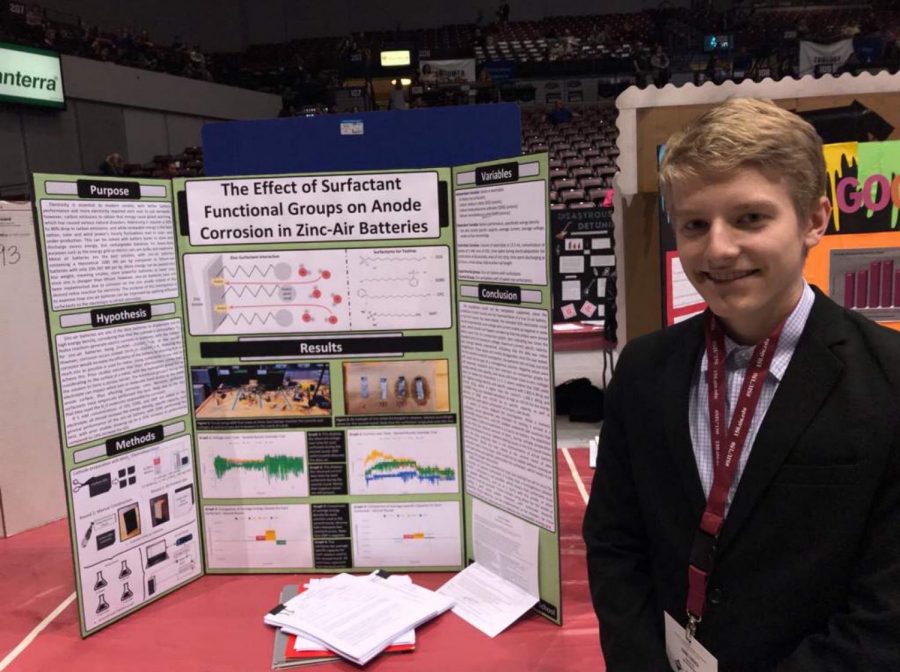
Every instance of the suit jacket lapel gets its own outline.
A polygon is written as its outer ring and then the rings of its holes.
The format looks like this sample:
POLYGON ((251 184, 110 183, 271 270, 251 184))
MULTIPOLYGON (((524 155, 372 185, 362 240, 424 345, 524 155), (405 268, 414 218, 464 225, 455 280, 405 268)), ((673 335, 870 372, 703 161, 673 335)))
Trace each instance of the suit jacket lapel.
POLYGON ((690 330, 679 342, 668 358, 663 378, 662 393, 663 418, 666 441, 676 465, 685 494, 696 515, 698 521, 705 505, 705 499, 697 468, 692 446, 689 422, 689 410, 690 390, 698 359, 701 355, 703 344, 703 326, 702 316, 691 320, 685 327, 690 330))
POLYGON ((732 541, 788 455, 815 417, 819 409, 840 377, 843 365, 829 347, 842 340, 844 316, 838 306, 817 291, 817 296, 801 338, 759 430, 751 453, 737 489, 718 542, 720 552, 732 541))

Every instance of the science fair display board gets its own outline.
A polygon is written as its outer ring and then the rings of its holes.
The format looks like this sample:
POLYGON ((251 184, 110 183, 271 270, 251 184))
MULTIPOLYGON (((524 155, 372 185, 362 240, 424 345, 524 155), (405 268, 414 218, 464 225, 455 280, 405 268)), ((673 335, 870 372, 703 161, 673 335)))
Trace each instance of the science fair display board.
MULTIPOLYGON (((879 142, 851 142, 828 144, 823 147, 827 171, 826 194, 832 206, 832 214, 824 237, 809 253, 803 269, 806 282, 816 286, 838 303, 892 329, 900 330, 900 232, 897 227, 900 210, 900 141, 879 142)), ((668 326, 703 311, 707 306, 688 280, 679 261, 673 232, 660 198, 660 238, 662 281, 664 289, 663 319, 668 326)))
POLYGON ((803 271, 807 281, 816 285, 838 303, 890 328, 900 331, 900 233, 897 228, 900 209, 900 141, 852 142, 825 145, 824 151, 828 176, 828 195, 832 205, 832 215, 825 237, 809 254, 803 271))
POLYGON ((558 522, 552 393, 551 307, 546 155, 537 155, 469 166, 408 171, 157 180, 35 174, 36 216, 83 637, 207 573, 458 570, 472 560, 475 546, 510 560, 509 567, 538 566, 541 614, 561 623, 558 522), (516 534, 540 539, 534 558, 521 558, 516 534), (472 509, 500 513, 473 516, 472 509))

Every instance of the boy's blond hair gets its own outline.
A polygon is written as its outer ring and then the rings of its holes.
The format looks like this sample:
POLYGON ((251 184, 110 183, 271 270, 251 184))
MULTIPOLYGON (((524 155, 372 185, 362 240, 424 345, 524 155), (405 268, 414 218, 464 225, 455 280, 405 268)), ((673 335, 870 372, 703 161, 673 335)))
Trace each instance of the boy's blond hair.
POLYGON ((804 219, 825 192, 826 172, 821 139, 813 127, 797 115, 781 108, 767 100, 736 98, 717 105, 671 137, 665 146, 664 158, 659 171, 660 189, 669 209, 674 185, 687 179, 707 176, 714 179, 740 168, 754 168, 772 177, 782 177, 787 181, 796 211, 804 219))

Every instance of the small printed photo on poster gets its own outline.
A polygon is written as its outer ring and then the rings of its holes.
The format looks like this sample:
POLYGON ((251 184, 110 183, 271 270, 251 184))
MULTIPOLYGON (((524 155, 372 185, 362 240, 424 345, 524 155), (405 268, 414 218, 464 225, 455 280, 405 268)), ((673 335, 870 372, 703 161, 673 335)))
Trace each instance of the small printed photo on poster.
POLYGON ((561 313, 565 319, 571 319, 577 316, 577 310, 573 304, 566 304, 561 307, 561 313))
POLYGON ((119 526, 119 540, 123 542, 140 535, 141 531, 140 510, 137 502, 132 502, 118 509, 117 513, 119 526))
POLYGON ((289 418, 315 416, 330 416, 332 411, 329 369, 326 363, 293 363, 200 367, 191 367, 195 417, 199 420, 213 421, 240 418, 289 418))
POLYGON ((168 492, 150 499, 151 522, 154 528, 170 520, 169 501, 168 492))
POLYGON ((569 255, 559 257, 559 269, 561 274, 579 274, 584 272, 584 257, 579 255, 569 255))
POLYGON ((592 317, 596 313, 597 309, 596 305, 589 301, 585 301, 580 308, 580 312, 588 318, 592 317))
POLYGON ((450 411, 448 365, 448 360, 398 360, 400 361, 345 362, 343 366, 345 415, 394 414, 411 414, 427 412, 445 412, 450 411))
POLYGON ((900 248, 896 247, 835 249, 830 251, 829 260, 829 294, 832 299, 846 308, 859 312, 870 319, 880 322, 900 321, 900 248))
POLYGON ((590 264, 593 268, 595 266, 604 267, 615 267, 615 254, 606 254, 604 255, 592 255, 590 258, 590 264))
POLYGON ((565 241, 565 251, 583 251, 583 238, 567 238, 565 241))
POLYGON ((578 301, 581 297, 581 280, 563 280, 561 284, 562 295, 561 297, 563 301, 578 301))

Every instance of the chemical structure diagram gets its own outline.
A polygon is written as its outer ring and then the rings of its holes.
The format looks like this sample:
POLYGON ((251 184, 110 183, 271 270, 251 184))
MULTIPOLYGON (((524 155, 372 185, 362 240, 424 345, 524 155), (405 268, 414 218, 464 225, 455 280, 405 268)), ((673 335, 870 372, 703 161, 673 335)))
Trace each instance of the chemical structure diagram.
POLYGON ((318 250, 305 252, 288 251, 266 254, 185 254, 189 314, 192 334, 232 334, 337 331, 349 329, 349 306, 344 255, 340 250, 318 250))
POLYGON ((272 319, 281 327, 299 331, 316 329, 316 322, 337 325, 341 319, 339 313, 334 309, 345 301, 341 292, 330 290, 328 281, 332 279, 332 271, 326 268, 308 268, 304 263, 295 268, 286 262, 261 267, 255 264, 248 267, 241 264, 231 267, 223 265, 219 273, 210 279, 212 286, 221 289, 222 301, 214 306, 215 313, 220 316, 219 325, 228 322, 236 326, 242 324, 250 326, 257 322, 264 326, 272 319))
POLYGON ((445 248, 427 248, 391 250, 380 254, 360 253, 351 265, 351 275, 355 313, 368 328, 392 328, 414 325, 430 326, 443 320, 443 306, 449 306, 449 282, 445 248))

